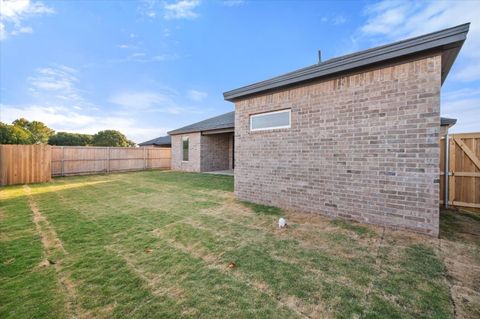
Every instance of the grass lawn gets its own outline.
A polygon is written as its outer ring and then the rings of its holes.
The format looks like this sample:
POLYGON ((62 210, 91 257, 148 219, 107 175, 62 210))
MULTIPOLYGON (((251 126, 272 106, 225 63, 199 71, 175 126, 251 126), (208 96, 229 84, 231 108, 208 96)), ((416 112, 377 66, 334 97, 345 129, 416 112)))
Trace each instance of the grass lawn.
POLYGON ((135 173, 59 178, 48 184, 0 188, 0 318, 235 318, 444 318, 480 316, 480 268, 479 215, 443 212, 441 239, 428 238, 398 231, 280 210, 275 208, 236 201, 233 195, 233 177, 205 174, 150 171, 135 173), (286 217, 289 227, 280 231, 275 224, 280 216, 286 217))

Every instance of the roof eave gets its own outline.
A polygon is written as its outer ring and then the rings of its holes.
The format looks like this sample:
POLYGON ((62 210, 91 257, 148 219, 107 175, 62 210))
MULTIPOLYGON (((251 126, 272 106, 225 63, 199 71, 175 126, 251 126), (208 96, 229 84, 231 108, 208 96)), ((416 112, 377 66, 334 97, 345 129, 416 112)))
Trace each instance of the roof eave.
POLYGON ((193 133, 201 133, 205 132, 221 130, 234 129, 234 125, 229 126, 215 128, 199 130, 197 129, 187 130, 183 130, 179 129, 167 132, 167 134, 171 135, 175 135, 193 133))
POLYGON ((238 99, 254 94, 284 87, 315 79, 365 67, 412 55, 437 49, 443 52, 449 52, 448 59, 441 59, 445 61, 445 65, 442 61, 442 84, 445 79, 458 53, 466 38, 469 28, 469 23, 462 25, 394 43, 387 45, 332 59, 320 64, 305 68, 292 72, 264 81, 256 83, 223 93, 224 99, 233 102, 238 99))
POLYGON ((441 126, 446 126, 450 127, 456 124, 457 120, 457 119, 441 117, 441 126))

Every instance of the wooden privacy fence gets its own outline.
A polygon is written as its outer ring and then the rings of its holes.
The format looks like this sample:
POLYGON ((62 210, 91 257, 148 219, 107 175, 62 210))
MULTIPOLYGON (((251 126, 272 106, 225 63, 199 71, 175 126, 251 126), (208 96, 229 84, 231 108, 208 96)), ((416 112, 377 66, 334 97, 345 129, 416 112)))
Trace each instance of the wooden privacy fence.
POLYGON ((51 180, 51 176, 64 176, 94 174, 102 173, 156 169, 170 169, 171 149, 167 148, 144 147, 138 148, 104 147, 51 146, 47 145, 0 145, 0 185, 24 184, 29 183, 47 182, 51 180))
POLYGON ((0 186, 15 184, 21 184, 41 182, 47 182, 51 180, 51 146, 45 145, 0 145, 0 186))
POLYGON ((88 147, 66 146, 52 146, 52 176, 64 176, 94 174, 102 173, 156 169, 170 169, 171 148, 166 148, 145 147, 135 148, 111 147, 88 147))
POLYGON ((440 176, 440 202, 443 204, 448 197, 448 204, 454 206, 480 209, 480 133, 464 133, 462 134, 450 134, 448 137, 448 144, 445 143, 445 138, 441 138, 440 149, 440 176), (445 163, 448 163, 446 171, 445 169, 445 163), (447 179, 447 184, 444 183, 447 179))

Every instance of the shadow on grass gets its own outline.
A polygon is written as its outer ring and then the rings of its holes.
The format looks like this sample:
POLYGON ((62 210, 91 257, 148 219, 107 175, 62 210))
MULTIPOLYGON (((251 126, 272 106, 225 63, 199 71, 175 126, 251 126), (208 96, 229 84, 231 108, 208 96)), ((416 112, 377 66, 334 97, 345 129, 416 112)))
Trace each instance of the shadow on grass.
POLYGON ((244 201, 240 201, 243 205, 251 209, 254 213, 259 214, 265 215, 280 216, 282 212, 283 211, 279 208, 272 206, 265 205, 244 201))
POLYGON ((471 212, 460 209, 456 210, 452 209, 442 209, 440 213, 440 237, 454 241, 472 243, 480 247, 480 213, 471 212))

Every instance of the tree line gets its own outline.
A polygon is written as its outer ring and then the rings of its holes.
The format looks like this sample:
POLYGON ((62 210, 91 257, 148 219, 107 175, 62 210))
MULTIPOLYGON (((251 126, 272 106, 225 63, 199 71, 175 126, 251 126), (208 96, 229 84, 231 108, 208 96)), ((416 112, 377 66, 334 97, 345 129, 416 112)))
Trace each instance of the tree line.
POLYGON ((119 131, 115 130, 104 130, 92 135, 86 134, 63 132, 56 132, 40 121, 29 121, 23 117, 14 121, 10 124, 0 122, 0 144, 45 144, 63 146, 100 146, 123 147, 134 147, 136 144, 119 131))

